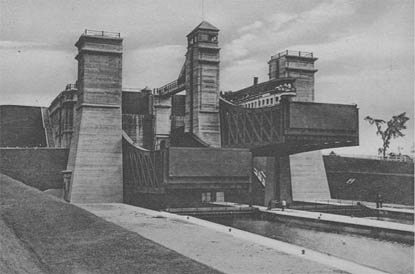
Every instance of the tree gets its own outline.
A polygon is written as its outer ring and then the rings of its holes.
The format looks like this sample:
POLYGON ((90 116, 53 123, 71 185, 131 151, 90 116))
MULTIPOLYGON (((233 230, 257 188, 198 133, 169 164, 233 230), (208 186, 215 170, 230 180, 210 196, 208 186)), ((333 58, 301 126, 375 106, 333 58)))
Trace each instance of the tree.
POLYGON ((375 119, 369 116, 367 116, 364 120, 368 121, 370 125, 376 124, 377 130, 376 135, 381 136, 383 144, 381 148, 378 149, 378 153, 383 155, 383 158, 386 158, 386 154, 388 147, 389 149, 391 139, 406 136, 401 132, 406 128, 405 123, 410 119, 406 115, 406 111, 396 116, 393 116, 392 119, 387 122, 381 119, 375 119), (386 129, 383 129, 383 125, 387 125, 386 129))

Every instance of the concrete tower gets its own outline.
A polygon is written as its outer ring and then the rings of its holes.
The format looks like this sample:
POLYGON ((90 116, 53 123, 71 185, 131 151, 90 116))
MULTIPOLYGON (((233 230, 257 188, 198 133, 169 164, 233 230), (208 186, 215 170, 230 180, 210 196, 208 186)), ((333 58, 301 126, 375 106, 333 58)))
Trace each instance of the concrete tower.
MULTIPOLYGON (((274 160, 276 174, 272 175, 279 179, 279 199, 284 199, 291 202, 292 200, 299 201, 311 201, 323 199, 330 199, 330 193, 322 155, 320 151, 312 151, 310 152, 302 153, 281 157, 276 157, 274 160)), ((292 101, 313 102, 315 98, 314 91, 314 74, 318 71, 314 67, 314 62, 317 60, 311 52, 291 51, 287 50, 276 55, 272 56, 269 62, 269 79, 277 79, 287 77, 295 78, 295 85, 297 94, 292 101)), ((271 199, 271 197, 266 198, 271 199)))
POLYGON ((317 71, 314 67, 314 63, 318 58, 313 57, 313 53, 308 52, 294 51, 287 50, 276 55, 272 56, 269 62, 269 80, 287 77, 296 78, 295 86, 297 91, 297 96, 292 100, 295 101, 314 102, 314 75, 317 71))
POLYGON ((186 131, 194 134, 202 140, 214 147, 220 147, 219 103, 219 60, 218 34, 219 30, 208 22, 204 21, 191 32, 187 35, 188 43, 188 49, 186 55, 186 74, 185 78, 186 92, 186 106, 185 121, 186 131))
POLYGON ((122 86, 122 40, 119 33, 114 33, 86 31, 75 45, 78 49, 78 54, 76 58, 78 62, 78 78, 77 83, 78 91, 78 99, 76 107, 75 130, 71 143, 67 170, 72 172, 69 194, 70 201, 76 203, 113 202, 123 202, 122 168, 121 90, 122 86))

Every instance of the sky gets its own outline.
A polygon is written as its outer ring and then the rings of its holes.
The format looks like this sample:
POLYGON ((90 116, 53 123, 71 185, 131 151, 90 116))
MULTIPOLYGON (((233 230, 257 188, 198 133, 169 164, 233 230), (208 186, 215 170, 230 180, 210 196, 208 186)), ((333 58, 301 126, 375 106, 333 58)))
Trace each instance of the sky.
POLYGON ((235 90, 251 85, 253 76, 258 76, 260 81, 266 81, 270 56, 287 49, 313 52, 318 59, 316 63, 315 88, 316 102, 357 104, 359 108, 360 146, 334 150, 338 153, 376 155, 381 143, 374 126, 370 126, 364 119, 368 115, 386 120, 405 111, 410 119, 403 138, 392 140, 391 151, 410 155, 414 141, 414 2, 410 0, 324 0, 320 1, 304 0, 283 1, 279 0, 168 0, 136 0, 132 1, 112 0, 36 0, 0 0, 0 104, 10 104, 48 106, 58 93, 69 83, 75 83, 77 76, 76 49, 74 44, 85 29, 102 30, 120 32, 124 40, 123 71, 123 87, 142 88, 146 86, 156 88, 177 78, 185 57, 187 34, 204 19, 220 29, 221 64, 220 89, 224 91, 235 90))

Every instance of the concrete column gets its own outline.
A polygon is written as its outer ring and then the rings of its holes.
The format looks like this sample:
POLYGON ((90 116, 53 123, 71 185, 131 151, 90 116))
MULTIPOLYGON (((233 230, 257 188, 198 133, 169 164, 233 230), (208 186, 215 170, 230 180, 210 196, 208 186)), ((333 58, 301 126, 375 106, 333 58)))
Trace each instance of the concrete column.
POLYGON ((314 151, 298 154, 290 155, 290 162, 295 164, 291 166, 291 180, 293 199, 297 201, 304 201, 327 200, 331 198, 327 177, 322 155, 320 151, 314 151))
POLYGON ((72 171, 70 170, 64 170, 63 172, 62 170, 63 180, 63 197, 62 197, 65 201, 69 202, 70 200, 69 196, 70 198, 71 183, 72 171))
POLYGON ((277 198, 277 194, 278 176, 279 170, 276 165, 275 157, 267 157, 266 160, 266 167, 265 174, 266 172, 265 189, 265 196, 264 205, 267 206, 271 200, 276 200, 277 198))
POLYGON ((288 156, 277 156, 273 157, 267 157, 266 164, 266 172, 265 197, 265 206, 267 206, 270 200, 276 200, 280 201, 285 200, 289 203, 293 202, 292 201, 291 177, 290 172, 290 160, 288 156))
POLYGON ((122 135, 121 112, 122 66, 122 39, 112 34, 108 35, 104 32, 86 33, 81 36, 76 44, 79 52, 76 58, 78 62, 78 79, 77 83, 79 92, 76 108, 75 131, 71 143, 67 170, 72 170, 70 201, 76 203, 123 202, 122 161, 122 135))
POLYGON ((278 157, 279 165, 279 173, 280 171, 279 178, 279 199, 280 201, 284 200, 290 203, 293 201, 292 186, 291 174, 290 169, 290 157, 288 156, 278 157))
POLYGON ((156 150, 160 149, 160 145, 162 141, 169 142, 169 140, 171 129, 171 118, 172 114, 171 107, 172 107, 171 98, 163 98, 155 94, 154 99, 154 138, 155 138, 154 142, 155 146, 154 146, 156 150))

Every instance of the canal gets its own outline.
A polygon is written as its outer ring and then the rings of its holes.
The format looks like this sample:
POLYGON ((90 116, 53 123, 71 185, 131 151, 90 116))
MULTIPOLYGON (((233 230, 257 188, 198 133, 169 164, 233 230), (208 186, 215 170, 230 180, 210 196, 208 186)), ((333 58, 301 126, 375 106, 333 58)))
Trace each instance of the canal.
POLYGON ((207 217, 202 219, 243 230, 285 242, 297 245, 323 253, 329 254, 344 259, 367 266, 391 273, 404 274, 408 274, 413 273, 414 265, 414 246, 411 244, 407 244, 350 234, 340 234, 332 232, 318 230, 290 223, 289 221, 285 222, 262 220, 259 215, 253 215, 249 216, 231 216, 207 217))

